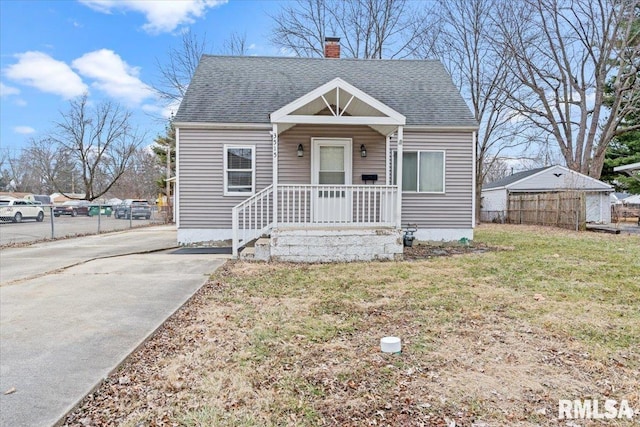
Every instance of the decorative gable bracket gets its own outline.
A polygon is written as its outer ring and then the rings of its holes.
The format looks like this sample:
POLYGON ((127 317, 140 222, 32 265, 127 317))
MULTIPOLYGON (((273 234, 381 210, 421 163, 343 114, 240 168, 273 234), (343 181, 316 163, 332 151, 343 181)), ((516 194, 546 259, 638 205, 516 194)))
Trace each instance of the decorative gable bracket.
POLYGON ((405 116, 352 85, 339 78, 335 78, 329 82, 315 89, 272 113, 270 117, 272 123, 279 124, 279 133, 297 124, 361 125, 367 125, 381 133, 387 135, 406 123, 405 116))

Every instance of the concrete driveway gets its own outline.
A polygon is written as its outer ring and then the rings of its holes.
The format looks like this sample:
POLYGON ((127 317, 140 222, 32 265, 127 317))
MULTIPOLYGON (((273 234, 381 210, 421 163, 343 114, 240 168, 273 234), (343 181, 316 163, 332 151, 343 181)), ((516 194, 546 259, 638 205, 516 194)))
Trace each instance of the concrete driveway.
POLYGON ((221 265, 228 256, 203 254, 189 255, 176 254, 167 249, 177 246, 174 227, 163 226, 133 230, 121 233, 77 238, 39 244, 23 248, 4 248, 0 253, 0 426, 52 426, 109 373, 206 282, 208 275, 221 265))

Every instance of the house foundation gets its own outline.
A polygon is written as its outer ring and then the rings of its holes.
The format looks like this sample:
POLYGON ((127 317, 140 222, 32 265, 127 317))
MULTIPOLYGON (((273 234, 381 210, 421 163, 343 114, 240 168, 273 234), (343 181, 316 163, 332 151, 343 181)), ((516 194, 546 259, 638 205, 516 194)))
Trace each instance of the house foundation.
POLYGON ((401 259, 403 251, 402 236, 402 231, 391 227, 370 229, 366 228, 340 229, 319 227, 317 228, 291 229, 278 229, 272 231, 270 241, 270 259, 276 261, 305 263, 324 262, 339 262, 389 260, 401 259))

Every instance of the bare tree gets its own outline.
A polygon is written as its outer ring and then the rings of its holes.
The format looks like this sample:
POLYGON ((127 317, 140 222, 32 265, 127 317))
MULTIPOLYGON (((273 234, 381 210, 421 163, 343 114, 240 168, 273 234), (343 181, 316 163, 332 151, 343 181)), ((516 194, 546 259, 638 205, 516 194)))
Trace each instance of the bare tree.
MULTIPOLYGON (((56 123, 56 131, 49 137, 50 141, 56 145, 56 150, 67 156, 67 160, 72 163, 79 173, 84 193, 83 199, 91 201, 105 194, 125 172, 135 151, 145 138, 130 127, 131 113, 122 109, 119 105, 109 102, 103 102, 90 110, 86 94, 81 97, 70 102, 70 108, 68 112, 62 114, 62 120, 56 123)), ((54 184, 59 192, 68 195, 69 189, 62 187, 61 182, 54 180, 54 184)))
POLYGON ((479 126, 476 142, 476 219, 479 217, 482 184, 487 181, 487 174, 499 167, 498 161, 503 152, 523 148, 534 136, 523 137, 521 122, 514 119, 514 113, 505 103, 509 94, 517 89, 519 83, 512 78, 510 58, 495 49, 491 34, 494 30, 492 17, 496 12, 498 5, 497 0, 438 0, 435 7, 430 14, 438 31, 433 31, 434 39, 431 43, 423 43, 419 50, 421 56, 425 57, 436 56, 442 61, 461 93, 466 99, 479 126))
POLYGON ((149 147, 141 147, 135 151, 131 158, 130 165, 122 176, 114 185, 109 192, 112 196, 120 198, 137 198, 150 200, 155 199, 158 193, 157 181, 164 171, 158 166, 156 156, 149 147))
POLYGON ((496 157, 483 164, 483 175, 485 179, 484 183, 490 183, 506 177, 512 174, 511 168, 505 159, 501 157, 496 157))
POLYGON ((248 54, 249 48, 247 43, 247 39, 246 32, 242 33, 234 32, 223 42, 223 47, 224 53, 229 55, 236 56, 244 56, 248 54))
POLYGON ((415 50, 426 31, 424 24, 430 22, 422 18, 412 2, 405 0, 297 0, 294 4, 285 6, 277 15, 272 16, 275 26, 272 32, 271 40, 277 46, 292 51, 296 56, 311 57, 321 57, 324 53, 324 36, 340 36, 345 57, 360 58, 399 58, 413 55, 415 50))
POLYGON ((637 42, 638 25, 634 25, 640 5, 639 0, 527 0, 512 2, 504 0, 496 16, 497 36, 494 41, 505 54, 513 58, 513 74, 522 85, 519 90, 508 93, 510 106, 529 123, 548 135, 559 148, 569 168, 596 178, 600 177, 606 149, 612 138, 621 133, 640 128, 640 124, 624 127, 624 118, 640 111, 638 67, 640 59, 640 46, 637 42), (607 82, 612 77, 614 82, 611 109, 605 103, 607 82), (621 61, 628 65, 621 67, 621 61))
POLYGON ((60 150, 58 146, 48 138, 43 139, 31 139, 28 144, 25 150, 25 154, 29 157, 30 167, 35 170, 40 177, 42 182, 42 186, 41 193, 51 193, 55 191, 59 188, 64 188, 68 192, 75 193, 75 184, 74 179, 80 176, 74 163, 70 161, 70 157, 65 150, 60 150))
POLYGON ((199 63, 201 56, 206 52, 207 48, 206 34, 201 38, 189 31, 183 31, 180 46, 169 50, 166 63, 156 59, 156 63, 160 74, 159 79, 159 83, 153 87, 160 97, 169 103, 180 102, 185 94, 192 77, 199 63))
POLYGON ((21 150, 13 154, 8 150, 4 150, 2 156, 2 177, 3 185, 7 191, 40 193, 42 191, 43 181, 38 172, 32 165, 32 161, 27 150, 21 150))

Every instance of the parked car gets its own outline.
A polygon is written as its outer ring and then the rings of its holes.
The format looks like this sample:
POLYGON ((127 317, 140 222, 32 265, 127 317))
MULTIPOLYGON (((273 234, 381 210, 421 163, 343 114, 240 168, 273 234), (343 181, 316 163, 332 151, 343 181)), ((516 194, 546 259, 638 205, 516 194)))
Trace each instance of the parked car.
POLYGON ((21 222, 25 219, 33 219, 39 222, 42 222, 44 218, 44 211, 41 207, 28 200, 12 199, 2 199, 0 202, 0 219, 4 221, 11 221, 15 223, 21 222))
POLYGON ((97 216, 99 212, 101 216, 104 216, 111 217, 113 210, 111 206, 105 205, 90 205, 88 215, 91 216, 97 216))
POLYGON ((88 216, 89 214, 89 203, 84 201, 66 201, 61 205, 55 206, 53 210, 54 217, 58 217, 61 215, 69 215, 75 217, 79 215, 88 216))
POLYGON ((114 218, 119 219, 123 218, 130 219, 143 218, 147 220, 151 218, 151 207, 148 202, 149 201, 144 200, 126 199, 119 205, 115 207, 114 214, 114 218))

